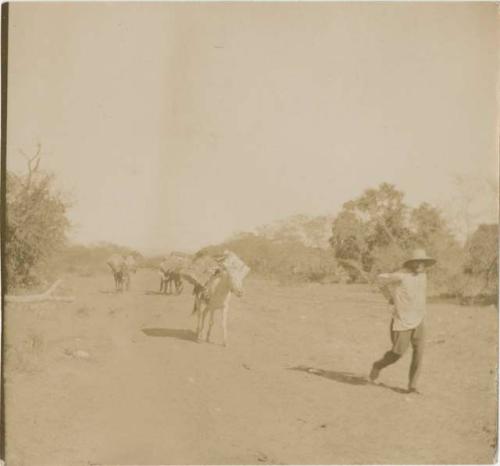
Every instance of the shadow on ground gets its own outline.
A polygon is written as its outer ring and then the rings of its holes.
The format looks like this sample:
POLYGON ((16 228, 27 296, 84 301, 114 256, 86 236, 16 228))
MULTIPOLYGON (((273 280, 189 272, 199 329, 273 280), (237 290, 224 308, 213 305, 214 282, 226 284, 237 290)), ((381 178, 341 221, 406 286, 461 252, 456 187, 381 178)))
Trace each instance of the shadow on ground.
POLYGON ((305 372, 309 374, 319 376, 336 382, 354 385, 366 385, 379 387, 388 389, 397 393, 406 394, 407 391, 398 387, 394 387, 379 383, 373 383, 365 375, 358 375, 348 372, 326 370, 305 366, 297 366, 288 369, 291 370, 305 372))
POLYGON ((180 296, 180 294, 176 293, 168 293, 156 291, 150 290, 144 292, 145 295, 152 295, 171 296, 180 296))
POLYGON ((155 337, 162 337, 175 338, 183 340, 192 341, 197 341, 196 334, 194 331, 185 329, 179 329, 157 328, 146 328, 141 330, 146 336, 155 337))

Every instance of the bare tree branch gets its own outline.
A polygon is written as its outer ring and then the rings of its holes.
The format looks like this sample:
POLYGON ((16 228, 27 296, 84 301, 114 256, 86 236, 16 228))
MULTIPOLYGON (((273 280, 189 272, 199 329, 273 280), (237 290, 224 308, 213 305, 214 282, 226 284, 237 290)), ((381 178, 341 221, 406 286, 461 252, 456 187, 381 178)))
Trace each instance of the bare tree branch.
POLYGON ((388 292, 387 288, 377 283, 375 279, 363 269, 362 265, 356 261, 344 259, 336 259, 341 263, 348 267, 351 267, 358 271, 369 284, 379 289, 382 294, 387 300, 392 305, 392 295, 388 292))
POLYGON ((35 155, 29 156, 21 149, 18 150, 25 159, 26 159, 28 171, 27 180, 25 186, 26 191, 31 187, 31 183, 33 175, 37 172, 40 164, 41 158, 41 144, 37 142, 37 149, 35 155))
POLYGON ((49 301, 72 302, 76 299, 72 296, 62 297, 64 296, 54 296, 53 294, 57 287, 62 283, 62 279, 58 279, 46 292, 40 294, 30 295, 6 295, 4 299, 8 302, 34 302, 49 301))
POLYGON ((403 251, 402 247, 392 233, 387 225, 386 221, 382 218, 383 219, 377 219, 377 224, 378 222, 380 226, 381 225, 384 230, 384 231, 392 242, 392 243, 398 247, 403 251))

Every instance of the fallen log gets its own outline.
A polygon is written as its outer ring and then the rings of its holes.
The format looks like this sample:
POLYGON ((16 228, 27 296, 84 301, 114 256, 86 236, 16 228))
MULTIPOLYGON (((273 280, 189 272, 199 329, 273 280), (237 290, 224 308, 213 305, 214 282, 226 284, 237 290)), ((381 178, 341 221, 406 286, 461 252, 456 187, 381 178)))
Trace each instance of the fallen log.
POLYGON ((26 303, 33 302, 53 301, 64 302, 71 302, 75 301, 75 297, 71 296, 54 296, 53 293, 62 282, 60 278, 45 292, 40 294, 28 295, 5 295, 5 302, 22 302, 26 303))

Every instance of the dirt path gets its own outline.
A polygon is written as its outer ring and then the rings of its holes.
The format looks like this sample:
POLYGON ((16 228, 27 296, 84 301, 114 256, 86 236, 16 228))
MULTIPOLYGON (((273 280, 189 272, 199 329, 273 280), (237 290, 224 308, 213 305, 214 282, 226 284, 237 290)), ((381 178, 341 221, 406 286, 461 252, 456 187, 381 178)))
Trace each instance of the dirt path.
MULTIPOLYGON (((66 281, 78 298, 74 304, 46 303, 34 305, 11 304, 5 313, 6 336, 7 466, 114 464, 232 464, 469 463, 488 463, 494 460, 496 429, 497 312, 491 308, 465 308, 447 304, 429 305, 427 353, 421 387, 425 395, 416 398, 400 393, 406 385, 409 357, 382 373, 380 386, 368 384, 365 377, 374 359, 386 351, 388 317, 382 298, 363 287, 334 285, 281 286, 249 278, 243 299, 233 298, 229 322, 229 348, 213 344, 197 344, 193 340, 194 319, 190 316, 192 298, 188 290, 176 297, 156 295, 157 277, 153 272, 139 271, 129 293, 112 294, 112 276, 71 277, 66 281)), ((222 333, 217 325, 213 340, 220 342, 222 333)))

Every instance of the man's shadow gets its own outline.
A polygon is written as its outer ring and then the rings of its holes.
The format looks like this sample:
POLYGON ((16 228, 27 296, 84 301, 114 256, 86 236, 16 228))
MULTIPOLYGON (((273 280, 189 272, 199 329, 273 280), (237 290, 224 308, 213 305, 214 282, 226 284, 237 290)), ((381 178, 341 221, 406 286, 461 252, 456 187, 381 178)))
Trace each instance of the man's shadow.
POLYGON ((157 328, 146 328, 141 330, 146 336, 155 337, 163 337, 174 338, 187 341, 197 342, 197 337, 195 332, 191 330, 185 329, 179 329, 157 328))
POLYGON ((375 386, 388 389, 397 393, 406 394, 406 390, 400 388, 387 385, 380 383, 375 383, 369 380, 366 376, 362 376, 347 372, 326 370, 305 366, 297 366, 288 369, 291 370, 305 372, 309 374, 326 378, 333 381, 353 385, 366 385, 375 386))

